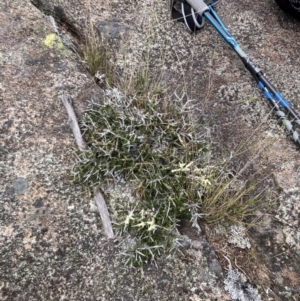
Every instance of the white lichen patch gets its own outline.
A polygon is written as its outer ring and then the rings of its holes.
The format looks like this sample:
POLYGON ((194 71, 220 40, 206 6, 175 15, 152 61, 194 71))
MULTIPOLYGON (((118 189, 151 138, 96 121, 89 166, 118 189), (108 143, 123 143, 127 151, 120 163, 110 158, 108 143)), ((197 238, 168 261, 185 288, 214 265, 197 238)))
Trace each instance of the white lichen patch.
POLYGON ((228 291, 228 292, 233 300, 244 301, 260 301, 262 300, 257 290, 251 284, 247 282, 247 280, 245 276, 240 274, 238 270, 233 269, 229 268, 227 276, 224 282, 225 286, 225 290, 228 291))
POLYGON ((243 227, 238 225, 234 225, 230 227, 228 241, 229 243, 234 245, 240 248, 244 249, 248 248, 248 250, 251 246, 249 239, 246 235, 246 229, 243 227))
POLYGON ((135 197, 134 198, 132 188, 129 184, 120 182, 119 183, 112 185, 107 186, 106 188, 106 192, 109 196, 109 202, 111 210, 112 211, 114 216, 117 218, 119 210, 128 210, 133 207, 133 206, 137 201, 135 197))
POLYGON ((299 223, 300 217, 300 192, 298 188, 291 188, 283 194, 280 198, 280 206, 278 210, 278 214, 274 217, 284 224, 283 231, 285 238, 286 243, 292 247, 294 247, 297 253, 300 254, 300 233, 299 229, 300 221, 299 223))

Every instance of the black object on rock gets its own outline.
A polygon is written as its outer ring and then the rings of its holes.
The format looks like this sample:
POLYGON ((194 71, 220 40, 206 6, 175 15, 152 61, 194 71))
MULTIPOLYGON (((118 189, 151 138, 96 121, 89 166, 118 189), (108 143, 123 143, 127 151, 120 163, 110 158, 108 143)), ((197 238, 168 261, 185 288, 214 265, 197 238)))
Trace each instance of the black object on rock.
POLYGON ((300 19, 300 0, 275 0, 275 1, 279 6, 280 8, 290 14, 299 19, 300 19))

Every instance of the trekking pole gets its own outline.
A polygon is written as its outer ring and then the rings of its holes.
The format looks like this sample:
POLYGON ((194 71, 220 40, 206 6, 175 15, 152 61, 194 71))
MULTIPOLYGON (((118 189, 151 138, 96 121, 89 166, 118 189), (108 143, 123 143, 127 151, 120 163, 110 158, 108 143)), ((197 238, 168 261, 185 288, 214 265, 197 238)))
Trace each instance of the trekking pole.
POLYGON ((185 24, 186 24, 190 31, 196 31, 204 25, 204 21, 203 17, 209 21, 227 43, 232 47, 256 81, 260 90, 275 110, 276 115, 278 116, 285 127, 292 135, 293 139, 298 146, 300 146, 300 137, 297 131, 293 127, 292 121, 293 122, 300 126, 300 117, 294 110, 288 101, 284 99, 280 93, 267 79, 261 70, 255 65, 241 48, 229 30, 224 24, 211 5, 218 3, 218 0, 172 0, 172 6, 177 2, 181 2, 181 7, 182 13, 176 14, 173 13, 173 18, 175 15, 177 20, 181 21, 179 17, 183 18, 185 24), (291 116, 292 122, 288 120, 288 116, 291 116))

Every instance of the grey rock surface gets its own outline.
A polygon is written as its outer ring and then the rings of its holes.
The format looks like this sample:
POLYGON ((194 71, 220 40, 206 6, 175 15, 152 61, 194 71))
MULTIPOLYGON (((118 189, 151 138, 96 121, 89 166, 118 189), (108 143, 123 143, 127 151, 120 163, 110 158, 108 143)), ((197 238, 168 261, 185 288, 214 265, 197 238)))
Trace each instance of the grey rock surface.
MULTIPOLYGON (((262 185, 278 186, 281 191, 278 208, 265 213, 266 225, 248 230, 252 241, 256 246, 261 265, 256 267, 251 286, 257 284, 263 300, 300 300, 299 238, 299 152, 277 123, 250 77, 232 51, 208 25, 196 36, 189 35, 182 24, 175 23, 169 19, 169 3, 164 1, 38 0, 3 0, 0 4, 0 234, 0 300, 160 300, 230 300, 223 283, 226 274, 220 250, 190 229, 180 229, 194 241, 178 256, 161 256, 156 266, 147 266, 142 274, 125 266, 116 243, 105 239, 97 211, 91 209, 90 200, 83 190, 71 183, 70 173, 74 160, 72 153, 75 143, 67 125, 67 115, 57 96, 66 92, 72 95, 77 113, 82 114, 89 100, 101 101, 103 93, 86 70, 85 64, 71 52, 58 46, 48 47, 45 42, 53 38, 53 27, 44 13, 53 15, 61 24, 62 29, 80 42, 92 20, 105 39, 111 39, 117 64, 124 77, 143 62, 145 51, 150 49, 151 71, 171 93, 176 89, 178 96, 198 101, 199 119, 206 124, 212 135, 212 140, 218 154, 230 153, 246 138, 253 133, 261 139, 276 137, 276 141, 263 158, 263 169, 273 174, 274 180, 264 181, 262 185), (23 183, 11 185, 18 177, 23 183), (36 9, 31 2, 41 10, 36 9)), ((280 11, 273 1, 247 0, 221 1, 218 10, 221 16, 243 47, 299 112, 300 76, 300 62, 298 54, 300 47, 300 24, 280 11)), ((237 264, 241 265, 244 253, 235 250, 237 264)))

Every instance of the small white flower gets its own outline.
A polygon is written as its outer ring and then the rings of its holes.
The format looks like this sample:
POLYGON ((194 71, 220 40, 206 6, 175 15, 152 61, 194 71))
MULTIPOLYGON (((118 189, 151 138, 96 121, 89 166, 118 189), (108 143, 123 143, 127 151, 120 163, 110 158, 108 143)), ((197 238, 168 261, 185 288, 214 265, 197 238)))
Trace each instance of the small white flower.
POLYGON ((133 214, 134 216, 134 210, 133 210, 131 211, 130 211, 125 220, 124 223, 127 227, 128 224, 129 226, 130 220, 134 220, 133 214))
POLYGON ((200 181, 203 186, 206 187, 211 185, 211 183, 208 179, 203 176, 201 178, 200 176, 200 181))
POLYGON ((140 213, 141 217, 141 219, 144 219, 145 214, 145 210, 143 208, 140 213))
POLYGON ((149 222, 146 223, 149 225, 148 231, 150 232, 151 231, 155 232, 156 228, 157 230, 157 225, 155 224, 155 220, 153 219, 149 222))
POLYGON ((139 227, 143 228, 146 224, 145 222, 142 222, 138 224, 133 227, 139 227))
POLYGON ((205 169, 201 168, 195 168, 193 171, 197 174, 203 174, 205 171, 205 169))
POLYGON ((179 172, 186 172, 190 171, 190 166, 194 163, 192 162, 191 162, 187 164, 183 163, 179 163, 179 168, 177 169, 175 169, 171 171, 172 173, 179 172))

